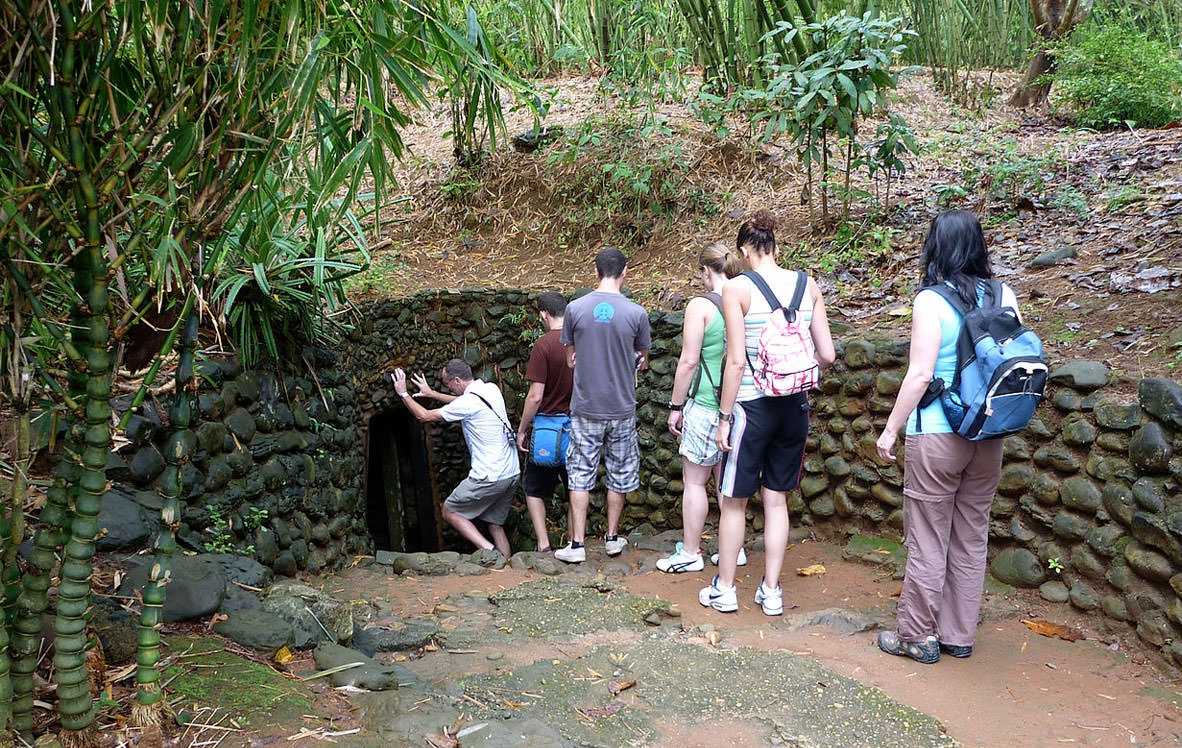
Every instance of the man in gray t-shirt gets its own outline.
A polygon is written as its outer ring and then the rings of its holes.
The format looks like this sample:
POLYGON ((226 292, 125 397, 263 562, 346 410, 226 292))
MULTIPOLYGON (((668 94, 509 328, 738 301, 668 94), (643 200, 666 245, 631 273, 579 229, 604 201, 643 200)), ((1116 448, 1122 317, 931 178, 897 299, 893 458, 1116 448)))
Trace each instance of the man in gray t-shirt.
POLYGON ((568 545, 554 553, 558 559, 572 564, 586 560, 584 540, 591 489, 595 486, 601 454, 606 468, 607 508, 607 531, 604 548, 610 557, 621 553, 628 542, 617 534, 627 493, 639 488, 639 447, 637 438, 635 389, 637 372, 646 366, 651 340, 647 311, 624 297, 622 291, 626 270, 626 257, 619 249, 609 248, 597 253, 596 262, 598 285, 595 291, 568 304, 560 340, 567 350, 568 364, 574 368, 574 386, 571 402, 572 432, 566 466, 571 507, 568 545))

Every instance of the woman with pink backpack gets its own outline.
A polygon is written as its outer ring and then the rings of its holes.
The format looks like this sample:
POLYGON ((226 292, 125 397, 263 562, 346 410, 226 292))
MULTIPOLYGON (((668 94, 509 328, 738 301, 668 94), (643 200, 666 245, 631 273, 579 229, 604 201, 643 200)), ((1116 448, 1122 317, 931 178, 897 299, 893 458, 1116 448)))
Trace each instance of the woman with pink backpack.
POLYGON ((711 584, 700 591, 699 603, 725 613, 738 611, 735 577, 739 551, 744 539, 747 501, 760 487, 764 514, 765 569, 754 599, 766 615, 775 616, 784 612, 780 579, 788 538, 787 493, 798 486, 809 422, 807 391, 817 384, 820 372, 835 361, 835 352, 820 288, 806 273, 783 269, 777 264, 776 219, 769 211, 761 209, 740 226, 736 244, 751 269, 724 284, 722 293, 727 349, 719 406, 718 447, 725 455, 720 485, 719 570, 711 584))

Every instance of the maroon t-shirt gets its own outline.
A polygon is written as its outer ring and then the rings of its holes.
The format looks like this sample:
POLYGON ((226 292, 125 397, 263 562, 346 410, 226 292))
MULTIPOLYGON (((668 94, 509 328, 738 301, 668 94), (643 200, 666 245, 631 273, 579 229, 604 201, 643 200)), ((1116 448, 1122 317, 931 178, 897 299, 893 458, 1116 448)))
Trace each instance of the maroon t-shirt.
POLYGON ((525 375, 527 380, 544 384, 545 388, 542 400, 538 412, 549 414, 570 414, 570 402, 573 386, 573 370, 567 365, 565 347, 560 343, 560 330, 552 330, 543 334, 537 341, 532 350, 525 375))

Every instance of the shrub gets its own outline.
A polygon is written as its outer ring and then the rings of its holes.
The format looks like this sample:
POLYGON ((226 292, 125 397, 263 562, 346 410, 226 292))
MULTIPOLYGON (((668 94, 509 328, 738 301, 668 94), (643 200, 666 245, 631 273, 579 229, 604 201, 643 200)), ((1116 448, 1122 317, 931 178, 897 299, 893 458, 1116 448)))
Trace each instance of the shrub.
POLYGON ((1053 75, 1055 90, 1076 112, 1076 121, 1081 126, 1099 129, 1112 129, 1126 126, 1161 127, 1182 116, 1182 55, 1177 47, 1148 37, 1142 32, 1120 25, 1084 28, 1056 51, 1057 69, 1053 75))

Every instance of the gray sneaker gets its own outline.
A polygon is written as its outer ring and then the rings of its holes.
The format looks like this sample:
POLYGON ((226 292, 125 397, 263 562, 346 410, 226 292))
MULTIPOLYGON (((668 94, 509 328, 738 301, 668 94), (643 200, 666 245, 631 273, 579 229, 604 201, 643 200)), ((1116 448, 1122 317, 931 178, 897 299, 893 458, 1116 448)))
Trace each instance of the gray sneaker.
POLYGON ((605 551, 608 556, 616 556, 623 552, 628 542, 625 537, 618 535, 614 537, 605 537, 605 551))
POLYGON ((922 642, 906 642, 899 639, 898 631, 883 631, 878 634, 877 641, 879 647, 882 651, 897 656, 908 657, 922 664, 933 664, 939 661, 941 652, 937 637, 929 636, 922 642))

